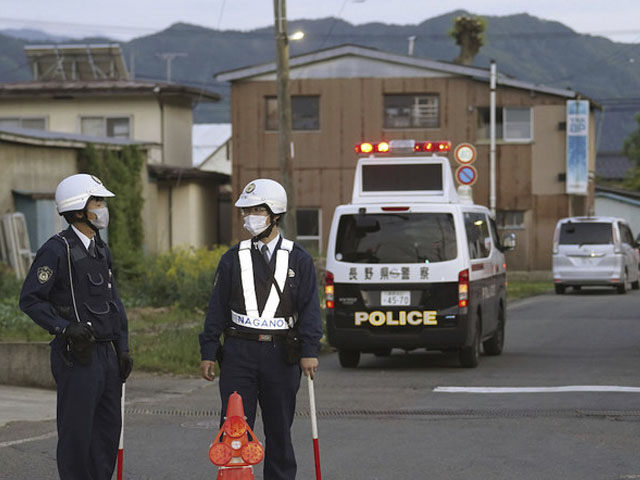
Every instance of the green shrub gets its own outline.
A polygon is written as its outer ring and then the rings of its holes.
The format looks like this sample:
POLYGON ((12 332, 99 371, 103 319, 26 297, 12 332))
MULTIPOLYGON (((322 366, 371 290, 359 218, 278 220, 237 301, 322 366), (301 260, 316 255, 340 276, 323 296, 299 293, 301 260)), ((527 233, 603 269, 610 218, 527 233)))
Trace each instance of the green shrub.
POLYGON ((186 309, 206 310, 213 286, 214 275, 221 257, 229 247, 223 246, 217 246, 211 249, 203 248, 176 248, 165 254, 143 257, 135 267, 128 270, 123 278, 118 279, 120 286, 121 294, 128 305, 161 307, 162 306, 176 306, 186 309))
POLYGON ((7 265, 0 261, 0 341, 16 341, 45 340, 50 338, 49 333, 36 324, 19 309, 19 296, 22 284, 22 281, 15 276, 15 272, 7 265))

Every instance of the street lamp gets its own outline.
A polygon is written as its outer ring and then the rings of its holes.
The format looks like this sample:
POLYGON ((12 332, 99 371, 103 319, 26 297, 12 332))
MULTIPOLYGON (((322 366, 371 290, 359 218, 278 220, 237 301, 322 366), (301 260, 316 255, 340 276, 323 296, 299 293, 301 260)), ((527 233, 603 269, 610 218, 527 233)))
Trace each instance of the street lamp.
POLYGON ((305 35, 303 31, 298 30, 289 36, 289 39, 295 41, 303 39, 305 35))

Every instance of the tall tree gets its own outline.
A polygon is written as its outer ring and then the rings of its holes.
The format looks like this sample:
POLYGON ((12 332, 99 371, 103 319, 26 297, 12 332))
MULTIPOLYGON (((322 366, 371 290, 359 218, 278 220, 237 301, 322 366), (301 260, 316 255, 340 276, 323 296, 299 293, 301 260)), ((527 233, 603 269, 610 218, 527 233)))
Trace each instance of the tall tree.
POLYGON ((486 21, 480 17, 471 18, 463 15, 454 18, 454 24, 453 28, 448 34, 455 39, 456 44, 460 46, 460 53, 453 62, 465 65, 472 65, 475 56, 484 43, 484 32, 486 28, 486 21))

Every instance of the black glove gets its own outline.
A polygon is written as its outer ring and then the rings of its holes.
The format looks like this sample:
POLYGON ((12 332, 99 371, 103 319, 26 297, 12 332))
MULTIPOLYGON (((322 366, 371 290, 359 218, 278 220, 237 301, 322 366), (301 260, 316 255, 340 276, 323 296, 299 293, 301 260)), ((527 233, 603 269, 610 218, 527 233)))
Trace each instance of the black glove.
POLYGON ((121 381, 124 383, 129 376, 132 370, 133 366, 133 360, 128 351, 124 351, 119 354, 118 357, 120 372, 121 381))
POLYGON ((71 322, 63 331, 63 336, 69 340, 72 344, 80 346, 81 345, 88 345, 96 342, 92 327, 84 323, 78 322, 71 322))
POLYGON ((91 364, 93 352, 92 346, 96 342, 94 332, 90 325, 79 322, 71 322, 63 331, 63 335, 68 341, 68 349, 73 353, 75 358, 80 365, 87 366, 91 364))

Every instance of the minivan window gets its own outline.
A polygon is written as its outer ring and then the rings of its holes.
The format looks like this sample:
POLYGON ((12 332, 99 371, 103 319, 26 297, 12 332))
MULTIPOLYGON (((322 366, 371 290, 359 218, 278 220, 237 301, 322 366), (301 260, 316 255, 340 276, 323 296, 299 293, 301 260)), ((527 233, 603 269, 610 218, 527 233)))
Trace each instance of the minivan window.
POLYGON ((584 223, 570 222, 562 224, 560 234, 559 243, 569 245, 600 244, 613 244, 612 233, 612 223, 594 222, 584 223))
POLYGON ((387 214, 361 214, 343 215, 340 219, 336 241, 335 260, 356 263, 430 263, 448 261, 457 257, 457 246, 453 215, 448 213, 389 213, 387 214))
POLYGON ((489 228, 486 216, 482 213, 470 212, 464 212, 464 219, 469 249, 470 259, 485 258, 489 256, 491 248, 491 237, 489 233, 489 228))

